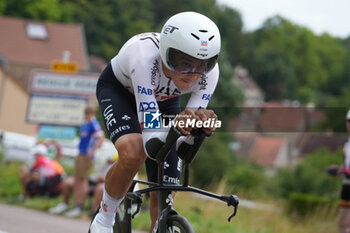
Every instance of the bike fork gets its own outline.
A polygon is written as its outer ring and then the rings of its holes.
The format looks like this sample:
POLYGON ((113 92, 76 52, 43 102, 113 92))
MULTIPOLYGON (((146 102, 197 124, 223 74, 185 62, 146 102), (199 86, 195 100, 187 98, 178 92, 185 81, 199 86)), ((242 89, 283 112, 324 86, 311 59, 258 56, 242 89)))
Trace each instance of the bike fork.
POLYGON ((166 221, 169 215, 173 215, 178 213, 173 209, 173 197, 172 192, 170 192, 158 191, 158 216, 159 216, 152 231, 152 233, 161 233, 166 232, 166 221))

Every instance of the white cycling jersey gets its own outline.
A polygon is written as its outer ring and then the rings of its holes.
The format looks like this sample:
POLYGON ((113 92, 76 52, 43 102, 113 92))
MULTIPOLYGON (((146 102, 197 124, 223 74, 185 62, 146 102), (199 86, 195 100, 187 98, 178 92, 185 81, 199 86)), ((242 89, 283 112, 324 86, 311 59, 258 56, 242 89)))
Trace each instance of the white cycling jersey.
MULTIPOLYGON (((154 111, 158 109, 157 101, 163 101, 167 99, 176 97, 188 93, 192 94, 185 108, 190 108, 194 110, 207 107, 209 101, 217 85, 219 74, 219 69, 218 64, 209 72, 197 81, 187 90, 181 90, 174 84, 172 80, 166 77, 163 71, 160 53, 159 44, 160 33, 143 33, 133 37, 126 42, 115 57, 111 61, 112 70, 119 82, 135 96, 139 120, 142 125, 143 121, 143 112, 148 111, 154 111)), ((143 132, 144 139, 154 137, 150 135, 146 136, 143 132)), ((158 136, 163 140, 165 137, 158 136)))

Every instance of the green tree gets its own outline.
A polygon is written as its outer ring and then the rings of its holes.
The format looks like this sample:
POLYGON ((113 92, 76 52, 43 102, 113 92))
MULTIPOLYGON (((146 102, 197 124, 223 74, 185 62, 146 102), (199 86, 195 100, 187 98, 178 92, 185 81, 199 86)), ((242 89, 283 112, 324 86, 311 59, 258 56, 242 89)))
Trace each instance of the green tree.
POLYGON ((17 17, 34 19, 38 20, 57 21, 62 19, 66 19, 67 14, 65 13, 65 9, 61 6, 59 0, 2 0, 0 3, 0 15, 3 15, 17 17))
POLYGON ((249 42, 257 50, 246 55, 255 55, 255 59, 244 58, 245 66, 249 68, 253 76, 257 78, 264 88, 265 91, 269 94, 271 86, 276 88, 276 82, 279 84, 278 80, 283 80, 286 86, 277 85, 278 92, 286 94, 272 94, 273 98, 286 98, 296 99, 304 103, 313 102, 318 105, 325 104, 328 96, 336 94, 340 92, 339 88, 344 81, 344 77, 346 53, 339 39, 333 38, 326 34, 317 36, 307 28, 296 25, 289 21, 279 16, 275 16, 265 21, 264 26, 248 37, 249 42), (319 98, 323 95, 327 97, 319 98))
POLYGON ((293 78, 293 68, 291 63, 286 53, 277 49, 268 49, 270 50, 259 52, 257 59, 258 66, 256 74, 255 79, 266 92, 266 100, 280 100, 293 97, 295 90, 295 81, 293 78))
POLYGON ((221 35, 222 39, 222 44, 223 50, 226 54, 225 60, 226 60, 233 66, 237 65, 237 64, 241 63, 242 58, 244 51, 244 38, 242 30, 243 26, 241 15, 235 10, 229 7, 225 6, 218 6, 216 13, 216 16, 213 17, 213 19, 217 24, 220 30, 221 35))

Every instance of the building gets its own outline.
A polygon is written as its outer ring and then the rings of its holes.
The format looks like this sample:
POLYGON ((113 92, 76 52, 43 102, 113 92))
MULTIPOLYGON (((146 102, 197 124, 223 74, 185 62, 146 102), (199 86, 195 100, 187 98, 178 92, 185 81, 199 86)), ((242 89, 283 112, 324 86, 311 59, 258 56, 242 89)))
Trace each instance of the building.
POLYGON ((235 67, 235 73, 233 79, 233 80, 235 84, 236 85, 242 89, 244 96, 244 100, 243 107, 249 108, 250 107, 259 107, 264 103, 265 99, 265 94, 249 74, 247 70, 239 65, 235 67))
POLYGON ((283 138, 268 136, 264 136, 257 133, 237 133, 237 144, 236 151, 237 155, 249 161, 252 161, 266 168, 268 172, 272 173, 276 168, 289 167, 290 163, 288 153, 288 143, 287 139, 283 138))
POLYGON ((79 24, 69 24, 45 22, 23 19, 7 17, 0 17, 0 98, 0 130, 26 134, 31 135, 35 133, 37 125, 26 123, 26 112, 30 94, 28 91, 28 79, 33 69, 49 69, 54 61, 70 60, 76 64, 79 71, 85 72, 90 70, 90 64, 86 46, 84 30, 83 26, 79 24))

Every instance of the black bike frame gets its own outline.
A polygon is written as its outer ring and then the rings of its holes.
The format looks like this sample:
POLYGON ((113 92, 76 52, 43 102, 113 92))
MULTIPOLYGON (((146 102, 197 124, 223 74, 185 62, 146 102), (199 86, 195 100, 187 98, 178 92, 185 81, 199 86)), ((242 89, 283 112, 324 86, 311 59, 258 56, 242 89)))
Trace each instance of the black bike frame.
MULTIPOLYGON (((134 180, 129 192, 126 194, 125 203, 124 217, 121 222, 122 232, 131 233, 132 225, 132 218, 139 212, 142 201, 142 194, 144 194, 157 191, 158 199, 158 219, 155 228, 160 232, 166 232, 166 222, 168 214, 178 214, 172 207, 172 202, 166 200, 172 192, 194 192, 206 196, 217 199, 224 202, 229 206, 233 206, 234 210, 233 214, 228 219, 229 222, 236 214, 239 201, 238 197, 235 195, 226 196, 224 195, 220 195, 197 188, 188 185, 189 179, 189 166, 192 159, 189 159, 189 161, 183 160, 184 164, 183 185, 171 185, 163 183, 164 167, 164 162, 171 147, 181 135, 175 128, 171 128, 165 143, 156 156, 158 168, 158 183, 140 180, 134 180), (137 183, 146 185, 150 187, 134 191, 132 191, 137 183), (138 207, 135 213, 131 214, 131 207, 133 203, 137 203, 138 207)), ((197 152, 201 144, 204 140, 206 136, 203 136, 194 151, 197 152)))

